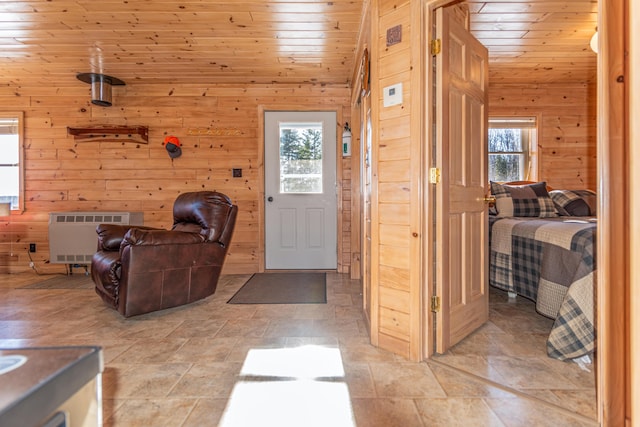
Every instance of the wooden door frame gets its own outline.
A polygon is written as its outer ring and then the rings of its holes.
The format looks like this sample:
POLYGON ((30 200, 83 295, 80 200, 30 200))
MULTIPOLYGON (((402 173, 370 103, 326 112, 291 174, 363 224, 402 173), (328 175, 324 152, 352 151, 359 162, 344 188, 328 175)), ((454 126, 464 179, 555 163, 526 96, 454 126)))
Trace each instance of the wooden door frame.
MULTIPOLYGON (((640 353, 640 339, 630 332, 631 328, 640 329, 640 307, 636 306, 640 291, 631 289, 631 278, 640 279, 640 268, 630 265, 631 248, 640 257, 640 244, 630 247, 629 231, 633 233, 636 243, 640 238, 640 221, 631 222, 634 228, 630 229, 630 212, 637 212, 640 207, 640 197, 631 195, 634 181, 629 181, 628 154, 631 149, 629 123, 631 118, 629 100, 634 111, 640 111, 640 89, 633 87, 635 97, 630 96, 628 83, 633 77, 625 63, 629 39, 627 21, 625 16, 629 16, 629 0, 600 0, 598 4, 600 37, 600 53, 598 57, 598 143, 598 179, 599 219, 597 263, 598 267, 597 306, 598 355, 596 363, 598 421, 604 426, 632 425, 640 427, 640 422, 631 420, 631 407, 640 407, 640 395, 636 389, 640 382, 640 371, 633 355, 640 353)), ((424 209, 424 271, 423 282, 425 286, 424 294, 428 302, 433 292, 433 276, 429 266, 433 266, 432 229, 433 215, 432 211, 433 191, 425 188, 424 209)), ((432 111, 425 106, 433 105, 432 78, 430 71, 430 57, 426 50, 430 40, 426 40, 423 64, 426 82, 423 105, 425 146, 430 147, 433 142, 429 131, 432 121, 432 111)), ((435 8, 456 4, 459 0, 422 0, 424 15, 422 33, 430 36, 435 8)), ((422 332, 425 344, 424 357, 429 358, 433 353, 433 322, 426 312, 422 332)), ((431 164, 430 149, 425 151, 425 167, 431 164)), ((633 29, 634 40, 640 42, 640 30, 633 29)), ((640 161, 640 150, 636 150, 631 160, 640 161)), ((640 125, 635 125, 632 135, 640 135, 640 125)), ((640 68, 640 55, 636 54, 635 63, 640 68)), ((424 310, 430 309, 425 301, 424 310)), ((634 177, 640 179, 640 172, 634 177)))
MULTIPOLYGON (((422 312, 422 350, 422 359, 428 359, 434 354, 436 338, 435 323, 435 318, 430 309, 430 302, 435 293, 437 270, 442 268, 441 264, 434 265, 436 258, 436 249, 434 245, 436 237, 436 231, 434 231, 436 190, 433 185, 426 184, 423 188, 422 209, 422 233, 424 237, 422 244, 423 262, 422 275, 423 291, 422 312)), ((426 83, 422 84, 424 100, 422 102, 423 110, 422 133, 424 142, 423 159, 423 177, 428 178, 428 169, 436 164, 433 148, 436 143, 432 133, 432 125, 435 119, 435 114, 431 107, 437 95, 433 90, 434 84, 434 77, 431 66, 432 56, 429 51, 433 34, 432 30, 435 22, 435 10, 442 7, 451 6, 461 2, 460 0, 422 0, 421 24, 422 52, 422 80, 426 83)))
MULTIPOLYGON (((631 417, 632 408, 640 408, 640 363, 638 359, 640 355, 640 309, 639 292, 637 285, 640 281, 640 266, 636 263, 630 263, 629 267, 628 298, 628 316, 626 316, 628 349, 624 377, 628 379, 625 389, 626 399, 625 420, 629 426, 640 427, 640 421, 636 412, 634 421, 631 417), (636 283, 635 289, 631 284, 636 283)), ((628 32, 626 41, 628 48, 628 75, 631 85, 628 90, 628 119, 629 125, 627 139, 629 147, 629 163, 635 165, 640 164, 640 148, 638 144, 640 137, 640 121, 630 119, 640 117, 640 90, 638 74, 640 70, 640 53, 638 49, 640 45, 640 26, 629 24, 633 20, 637 21, 640 16, 640 5, 634 1, 630 1, 626 4, 627 10, 621 15, 629 17, 628 32)), ((640 170, 636 167, 629 170, 629 212, 637 213, 630 216, 629 232, 628 236, 630 241, 629 259, 636 260, 640 259, 640 220, 637 215, 640 210, 640 170)))
MULTIPOLYGON (((598 62, 598 136, 597 151, 598 173, 598 196, 597 284, 597 378, 598 418, 603 426, 621 426, 631 419, 632 399, 637 403, 638 397, 634 398, 629 378, 634 371, 632 364, 637 366, 631 352, 630 315, 630 301, 638 296, 638 291, 631 288, 631 280, 630 223, 633 217, 630 203, 633 183, 630 179, 629 151, 632 147, 629 137, 629 125, 635 123, 630 114, 630 81, 634 76, 630 73, 626 55, 629 51, 628 14, 629 0, 600 0, 598 6, 599 49, 598 62)), ((634 324, 638 325, 639 313, 634 313, 634 324)), ((633 272, 638 275, 637 266, 633 272)), ((633 425, 640 425, 638 419, 633 425)), ((635 236, 639 234, 636 227, 635 236)), ((638 106, 636 98, 634 106, 638 106)))
POLYGON ((342 108, 328 108, 325 106, 320 106, 316 107, 312 106, 290 105, 276 104, 278 105, 258 105, 258 160, 259 158, 258 173, 259 192, 258 199, 258 272, 265 272, 265 266, 265 184, 264 180, 265 166, 265 140, 264 136, 265 128, 265 112, 270 111, 278 112, 295 111, 306 112, 315 111, 336 113, 336 197, 337 225, 336 229, 337 237, 337 267, 336 271, 340 272, 343 268, 343 263, 342 259, 343 249, 342 235, 343 229, 342 217, 344 208, 342 194, 342 180, 343 176, 341 143, 342 144, 343 113, 342 108))
MULTIPOLYGON (((365 48, 370 56, 371 50, 370 42, 371 34, 371 0, 364 0, 355 56, 356 60, 351 80, 353 83, 351 93, 351 125, 352 137, 351 160, 351 253, 350 278, 356 280, 362 279, 366 261, 362 253, 364 232, 362 220, 364 206, 363 171, 363 147, 362 132, 365 114, 364 108, 365 104, 362 94, 363 77, 365 73, 364 67, 371 64, 364 64, 364 54, 365 48)), ((370 101, 370 94, 365 95, 370 101)))

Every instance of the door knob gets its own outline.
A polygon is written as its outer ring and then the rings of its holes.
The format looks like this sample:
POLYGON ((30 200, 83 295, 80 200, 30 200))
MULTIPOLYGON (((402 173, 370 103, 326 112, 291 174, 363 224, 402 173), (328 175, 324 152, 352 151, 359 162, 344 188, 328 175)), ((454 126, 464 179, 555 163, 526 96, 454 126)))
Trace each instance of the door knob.
POLYGON ((494 196, 485 196, 483 199, 485 203, 491 204, 495 204, 496 200, 496 197, 494 196))
POLYGON ((268 202, 272 202, 273 201, 273 197, 269 196, 267 199, 268 202))

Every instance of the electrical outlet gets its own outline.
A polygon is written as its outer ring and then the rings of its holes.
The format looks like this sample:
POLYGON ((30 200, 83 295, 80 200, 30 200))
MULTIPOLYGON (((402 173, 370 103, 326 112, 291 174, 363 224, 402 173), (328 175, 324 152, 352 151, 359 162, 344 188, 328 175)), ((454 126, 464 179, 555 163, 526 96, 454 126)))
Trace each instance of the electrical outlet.
POLYGON ((36 251, 36 243, 30 243, 29 246, 29 252, 31 253, 35 253, 36 251))

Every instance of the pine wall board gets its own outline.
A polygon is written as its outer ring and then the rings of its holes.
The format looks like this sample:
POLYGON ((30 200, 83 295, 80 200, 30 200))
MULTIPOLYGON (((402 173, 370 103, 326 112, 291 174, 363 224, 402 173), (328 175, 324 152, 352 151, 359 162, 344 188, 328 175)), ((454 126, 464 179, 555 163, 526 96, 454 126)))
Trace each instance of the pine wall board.
POLYGON ((596 190, 597 179, 596 174, 596 88, 594 84, 502 85, 489 83, 489 116, 534 116, 538 118, 538 171, 536 179, 547 181, 548 185, 557 189, 589 189, 596 190))
MULTIPOLYGON (((263 231, 262 204, 262 127, 260 111, 271 109, 336 110, 343 121, 350 121, 350 88, 346 85, 224 85, 205 87, 193 84, 176 86, 131 84, 113 89, 113 107, 101 107, 91 104, 89 86, 80 85, 65 88, 41 87, 0 88, 1 111, 25 111, 25 213, 12 215, 9 221, 0 220, 0 272, 16 272, 29 270, 30 255, 39 271, 45 273, 64 272, 64 265, 49 264, 48 220, 50 212, 69 211, 143 211, 146 226, 167 228, 172 226, 172 203, 178 195, 187 191, 216 190, 227 194, 239 208, 238 219, 223 273, 253 273, 259 270, 264 252, 259 243, 263 231), (126 142, 82 142, 68 135, 66 127, 87 127, 101 125, 149 126, 149 144, 126 142), (182 145, 182 156, 171 160, 162 144, 166 135, 177 135, 182 145), (243 178, 232 178, 232 168, 242 168, 243 178), (29 255, 28 245, 36 242, 38 252, 29 255)), ((337 161, 339 201, 339 272, 348 272, 351 260, 350 215, 350 160, 341 158, 337 161)), ((338 123, 338 145, 343 123, 338 123)))
POLYGON ((376 96, 372 110, 378 140, 373 142, 372 157, 372 171, 376 183, 372 201, 372 245, 371 272, 373 300, 372 315, 372 340, 382 348, 413 360, 418 360, 420 349, 416 333, 419 329, 420 313, 414 308, 420 297, 418 272, 420 252, 416 246, 419 211, 420 137, 415 120, 420 111, 414 107, 419 85, 415 84, 418 57, 413 50, 413 44, 420 37, 416 32, 415 2, 405 1, 396 2, 380 1, 377 13, 373 18, 376 25, 373 38, 373 56, 372 75, 375 79, 377 88, 372 87, 372 96, 376 96), (394 106, 384 106, 383 93, 385 87, 402 83, 402 103, 394 106), (387 44, 387 31, 398 28, 401 33, 401 40, 397 43, 387 44))
MULTIPOLYGON (((372 298, 371 327, 372 342, 380 347, 413 360, 421 360, 423 348, 422 316, 429 317, 428 308, 422 305, 422 283, 421 268, 431 268, 422 264, 421 249, 416 243, 421 235, 420 220, 424 214, 420 190, 424 173, 420 163, 422 152, 420 131, 423 127, 424 116, 419 97, 423 63, 423 39, 419 31, 422 11, 420 1, 395 1, 381 0, 374 3, 372 14, 372 94, 377 96, 373 106, 373 134, 372 167, 373 175, 371 260, 362 260, 371 263, 372 298), (403 100, 402 105, 383 107, 383 87, 402 82, 403 100), (401 25, 402 40, 396 44, 387 45, 387 31, 401 25)), ((507 80, 500 80, 500 85, 490 81, 488 115, 533 115, 539 119, 538 179, 545 179, 553 188, 596 188, 595 89, 592 84, 522 84, 516 78, 510 86, 507 80)))

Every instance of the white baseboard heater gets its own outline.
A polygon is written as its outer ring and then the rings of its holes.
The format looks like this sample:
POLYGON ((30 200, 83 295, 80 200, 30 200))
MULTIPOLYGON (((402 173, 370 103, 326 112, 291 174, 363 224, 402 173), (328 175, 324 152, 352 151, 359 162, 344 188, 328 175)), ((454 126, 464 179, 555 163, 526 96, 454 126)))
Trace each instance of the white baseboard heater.
POLYGON ((50 263, 59 264, 90 264, 93 255, 97 249, 97 238, 96 227, 100 224, 143 225, 143 212, 56 212, 50 213, 48 230, 49 236, 50 263))

